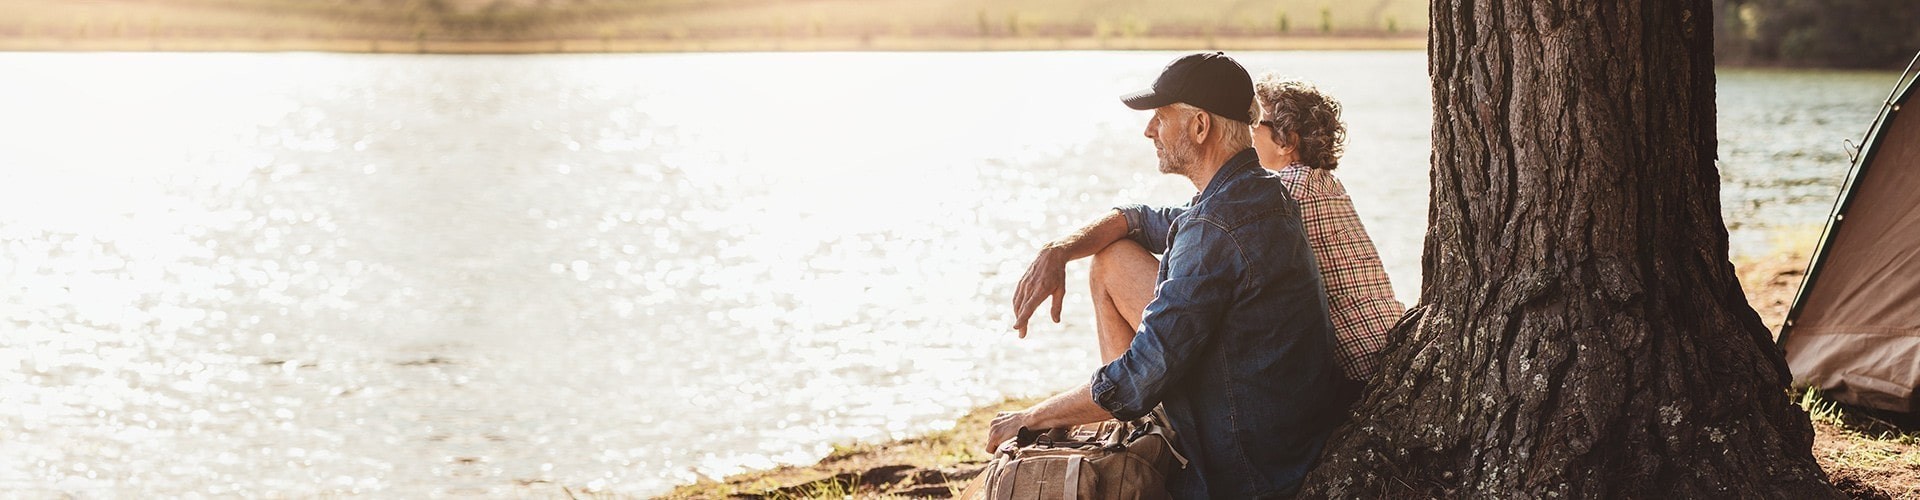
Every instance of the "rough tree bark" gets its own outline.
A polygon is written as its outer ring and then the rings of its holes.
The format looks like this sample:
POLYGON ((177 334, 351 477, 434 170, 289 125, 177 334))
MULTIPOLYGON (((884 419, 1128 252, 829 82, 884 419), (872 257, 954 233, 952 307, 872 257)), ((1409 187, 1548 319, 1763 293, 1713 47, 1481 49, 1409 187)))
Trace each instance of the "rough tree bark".
POLYGON ((1420 308, 1397 329, 1400 336, 1351 423, 1337 432, 1305 488, 1308 496, 1352 497, 1453 496, 1483 498, 1696 497, 1837 498, 1811 454, 1812 429, 1807 417, 1785 394, 1789 371, 1757 313, 1747 304, 1728 258, 1727 233, 1719 209, 1710 0, 1433 0, 1429 60, 1434 103, 1431 203, 1420 308))

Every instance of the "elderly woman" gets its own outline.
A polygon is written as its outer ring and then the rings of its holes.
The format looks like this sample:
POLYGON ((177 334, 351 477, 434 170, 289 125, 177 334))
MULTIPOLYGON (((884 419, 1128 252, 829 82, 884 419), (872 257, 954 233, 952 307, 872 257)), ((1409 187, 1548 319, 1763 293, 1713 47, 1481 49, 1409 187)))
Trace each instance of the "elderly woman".
MULTIPOLYGON (((1308 83, 1266 75, 1254 86, 1257 123, 1251 124, 1251 136, 1236 134, 1238 145, 1250 140, 1262 166, 1275 172, 1298 203, 1308 242, 1321 272, 1337 344, 1337 363, 1351 380, 1365 383, 1374 375, 1389 331, 1405 307, 1394 299, 1391 285, 1376 251, 1341 183, 1332 174, 1344 149, 1345 128, 1340 119, 1340 104, 1308 83)), ((1133 205, 1120 207, 1081 229, 1043 247, 1017 285, 1014 301, 1015 327, 1024 336, 1032 313, 1049 298, 1053 300, 1052 320, 1060 321, 1066 261, 1094 256, 1090 279, 1100 360, 1110 363, 1128 348, 1140 324, 1145 306, 1154 298, 1159 260, 1136 240, 1143 225, 1165 225, 1186 208, 1133 205)))
POLYGON ((1278 174, 1298 203, 1309 244, 1316 257, 1328 297, 1329 311, 1338 344, 1339 362, 1348 375, 1358 381, 1367 381, 1378 368, 1378 355, 1387 342, 1388 331, 1405 310, 1396 299, 1381 260, 1342 183, 1333 175, 1345 146, 1346 130, 1340 118, 1341 104, 1308 82, 1280 78, 1269 72, 1254 85, 1259 115, 1253 126, 1253 146, 1263 167, 1278 174))

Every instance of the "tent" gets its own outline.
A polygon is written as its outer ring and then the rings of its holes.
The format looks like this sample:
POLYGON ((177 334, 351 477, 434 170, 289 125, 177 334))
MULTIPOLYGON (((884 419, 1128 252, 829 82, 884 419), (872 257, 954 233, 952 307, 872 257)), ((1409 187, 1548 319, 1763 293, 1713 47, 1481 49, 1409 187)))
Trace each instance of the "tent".
POLYGON ((1920 100, 1913 100, 1919 76, 1910 62, 1862 142, 1779 337, 1797 387, 1811 387, 1842 403, 1911 415, 1920 412, 1920 268, 1920 100))

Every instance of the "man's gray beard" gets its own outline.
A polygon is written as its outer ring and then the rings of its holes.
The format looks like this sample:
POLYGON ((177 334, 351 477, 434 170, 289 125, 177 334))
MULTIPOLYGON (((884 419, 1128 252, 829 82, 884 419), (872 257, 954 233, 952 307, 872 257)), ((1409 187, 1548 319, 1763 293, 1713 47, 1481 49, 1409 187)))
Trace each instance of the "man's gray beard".
POLYGON ((1177 143, 1169 140, 1157 153, 1159 160, 1159 171, 1165 174, 1185 175, 1198 160, 1198 153, 1191 143, 1177 143))

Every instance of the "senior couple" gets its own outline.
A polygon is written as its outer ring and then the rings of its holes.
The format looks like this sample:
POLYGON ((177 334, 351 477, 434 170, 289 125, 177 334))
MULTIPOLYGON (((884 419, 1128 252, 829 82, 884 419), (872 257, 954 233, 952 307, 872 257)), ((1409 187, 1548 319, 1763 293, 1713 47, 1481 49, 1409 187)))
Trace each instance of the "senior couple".
POLYGON ((1149 89, 1121 98, 1129 108, 1152 111, 1144 133, 1156 147, 1160 172, 1188 177, 1199 193, 1185 206, 1121 206, 1071 234, 1044 246, 1019 282, 1014 299, 1015 325, 1022 338, 1036 309, 1051 297, 1053 321, 1059 322, 1066 261, 1092 256, 1091 291, 1102 366, 1088 382, 1020 412, 1004 414, 994 420, 987 445, 994 450, 1025 429, 1062 428, 1110 419, 1133 420, 1161 406, 1188 466, 1168 479, 1175 498, 1282 498, 1295 492, 1328 438, 1375 370, 1389 330, 1402 313, 1377 254, 1340 182, 1332 175, 1344 147, 1345 130, 1338 103, 1307 83, 1266 75, 1256 84, 1238 62, 1218 52, 1187 55, 1169 64, 1149 89))

